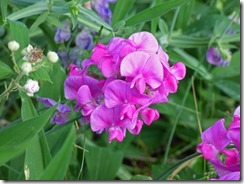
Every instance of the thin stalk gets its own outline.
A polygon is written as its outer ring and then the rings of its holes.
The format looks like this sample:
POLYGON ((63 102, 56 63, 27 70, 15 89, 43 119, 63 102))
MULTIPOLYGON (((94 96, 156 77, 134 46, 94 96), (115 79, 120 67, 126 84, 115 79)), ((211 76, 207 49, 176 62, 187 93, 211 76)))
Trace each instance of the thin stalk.
MULTIPOLYGON (((178 114, 177 115, 171 131, 168 143, 166 149, 164 157, 164 159, 163 163, 165 164, 168 158, 168 156, 170 148, 172 142, 176 127, 178 123, 180 117, 183 110, 181 107, 178 111, 178 114)), ((185 106, 184 105, 186 101, 186 99, 189 93, 191 87, 191 83, 189 83, 188 88, 187 86, 186 92, 184 96, 182 101, 181 106, 185 106)), ((193 75, 194 76, 196 75, 196 71, 193 75)))
POLYGON ((161 180, 167 176, 168 174, 169 173, 174 171, 176 167, 177 168, 178 167, 185 162, 197 157, 201 155, 201 154, 197 152, 193 154, 186 157, 171 167, 162 173, 162 174, 155 178, 155 180, 161 180))
POLYGON ((170 39, 175 26, 176 20, 178 16, 180 8, 181 7, 178 7, 175 12, 172 22, 172 24, 170 28, 170 33, 169 31, 168 39, 170 39))
POLYGON ((195 107, 196 111, 196 115, 198 124, 198 129, 199 127, 200 134, 202 134, 202 129, 199 116, 198 111, 198 107, 196 95, 194 83, 194 77, 192 80, 192 88, 194 100, 195 107))

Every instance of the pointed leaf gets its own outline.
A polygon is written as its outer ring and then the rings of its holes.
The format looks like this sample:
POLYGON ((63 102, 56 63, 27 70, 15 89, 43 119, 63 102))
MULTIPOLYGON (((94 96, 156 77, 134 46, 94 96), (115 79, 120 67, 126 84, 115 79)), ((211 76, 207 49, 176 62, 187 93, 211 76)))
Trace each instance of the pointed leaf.
POLYGON ((0 62, 0 72, 1 70, 0 75, 0 80, 10 77, 14 72, 13 71, 10 67, 1 61, 0 62))

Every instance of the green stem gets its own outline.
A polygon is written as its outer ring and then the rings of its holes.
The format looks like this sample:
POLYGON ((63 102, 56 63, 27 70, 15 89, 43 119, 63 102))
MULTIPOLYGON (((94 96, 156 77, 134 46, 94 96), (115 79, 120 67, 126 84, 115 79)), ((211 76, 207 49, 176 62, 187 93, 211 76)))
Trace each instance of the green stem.
POLYGON ((175 170, 175 168, 176 168, 185 162, 190 160, 201 155, 201 154, 197 152, 193 154, 186 157, 171 167, 162 173, 162 174, 155 178, 155 180, 161 180, 167 176, 168 174, 169 173, 175 170))
POLYGON ((181 7, 178 7, 175 12, 172 22, 172 23, 168 37, 168 39, 170 39, 174 28, 175 26, 176 20, 178 16, 180 8, 181 7))
MULTIPOLYGON (((183 108, 179 108, 181 109, 177 108, 179 109, 174 123, 171 131, 168 143, 166 149, 164 157, 164 159, 163 163, 165 164, 168 158, 168 156, 170 148, 172 142, 176 127, 178 123, 180 117, 183 110, 183 108)), ((191 87, 191 83, 190 82, 186 90, 184 97, 182 101, 181 106, 185 106, 184 105, 186 101, 186 99, 189 93, 191 87)), ((193 75, 194 76, 196 75, 196 71, 193 75)))

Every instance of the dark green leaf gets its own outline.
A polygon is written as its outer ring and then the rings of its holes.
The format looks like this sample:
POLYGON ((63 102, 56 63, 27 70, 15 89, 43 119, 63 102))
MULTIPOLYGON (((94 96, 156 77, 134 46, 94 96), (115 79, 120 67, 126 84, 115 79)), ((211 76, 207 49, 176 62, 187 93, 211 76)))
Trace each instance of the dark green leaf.
POLYGON ((140 175, 136 175, 132 177, 131 180, 141 180, 139 181, 146 180, 152 180, 152 178, 148 176, 140 175))
POLYGON ((43 67, 42 67, 37 70, 33 72, 29 73, 29 76, 33 79, 38 80, 47 81, 51 83, 52 83, 52 80, 51 79, 48 71, 47 68, 43 67))
POLYGON ((47 11, 43 13, 39 16, 38 17, 35 21, 31 26, 30 28, 30 32, 32 32, 36 30, 40 24, 41 24, 46 21, 48 16, 49 16, 50 13, 47 11))
POLYGON ((68 168, 69 163, 73 146, 73 143, 75 135, 75 130, 73 125, 71 124, 66 127, 69 130, 68 133, 65 138, 62 146, 55 156, 53 158, 45 170, 41 175, 39 179, 42 180, 62 180, 65 178, 65 174, 68 168))
POLYGON ((24 121, 37 117, 38 115, 34 106, 29 96, 28 96, 24 93, 20 92, 21 100, 21 115, 22 121, 24 121))
POLYGON ((122 152, 118 151, 114 151, 107 148, 96 147, 86 146, 86 149, 90 152, 86 153, 86 154, 85 158, 88 170, 90 180, 113 180, 120 167, 122 162, 123 156, 122 152))
POLYGON ((125 19, 127 13, 133 5, 135 1, 136 0, 118 0, 116 3, 115 10, 114 8, 114 13, 112 17, 112 26, 113 26, 120 21, 124 19, 125 19))
POLYGON ((7 65, 1 61, 0 62, 0 72, 1 70, 0 75, 0 80, 10 77, 13 73, 14 74, 13 70, 7 65))
POLYGON ((48 10, 48 7, 46 2, 45 1, 42 1, 38 2, 32 5, 28 6, 27 7, 14 12, 14 13, 11 14, 6 18, 13 21, 23 18, 28 17, 33 15, 42 14, 43 12, 48 10))
POLYGON ((1 0, 1 4, 0 2, 1 6, 1 11, 3 19, 5 19, 7 16, 7 12, 8 0, 1 0))
POLYGON ((190 0, 172 0, 160 4, 160 5, 155 6, 151 8, 149 8, 138 13, 132 17, 126 20, 126 26, 130 26, 136 24, 149 21, 160 16, 161 16, 171 10, 180 6, 190 0))

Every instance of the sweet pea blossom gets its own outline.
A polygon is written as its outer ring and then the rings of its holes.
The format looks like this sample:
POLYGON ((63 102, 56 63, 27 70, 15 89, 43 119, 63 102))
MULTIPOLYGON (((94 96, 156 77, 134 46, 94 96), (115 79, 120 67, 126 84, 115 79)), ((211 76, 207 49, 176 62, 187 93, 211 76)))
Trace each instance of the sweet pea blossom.
POLYGON ((208 62, 213 65, 220 66, 224 67, 229 65, 230 63, 231 54, 229 50, 224 50, 225 56, 223 55, 217 47, 210 47, 208 51, 207 52, 206 57, 208 62))
POLYGON ((155 109, 151 108, 150 106, 157 103, 164 103, 168 101, 169 94, 177 91, 179 81, 185 77, 186 71, 185 65, 180 61, 170 66, 168 56, 161 47, 154 36, 148 32, 133 33, 128 39, 117 37, 112 38, 108 44, 98 43, 92 51, 91 57, 82 62, 82 69, 73 64, 69 66, 70 70, 68 77, 64 83, 65 98, 69 100, 74 100, 76 104, 74 109, 81 112, 86 122, 90 122, 91 130, 97 133, 108 132, 109 136, 109 142, 116 140, 120 143, 125 137, 127 131, 134 135, 138 135, 143 127, 143 125, 149 126, 160 117, 159 112, 155 109), (100 73, 92 73, 88 68, 94 64, 100 73))
MULTIPOLYGON (((69 106, 61 104, 60 103, 57 107, 57 111, 54 114, 51 119, 51 123, 53 124, 57 123, 55 124, 62 124, 68 121, 69 119, 69 117, 71 110, 69 106)), ((47 107, 51 107, 57 104, 57 102, 49 98, 38 98, 37 100, 43 104, 43 105, 47 107)))
POLYGON ((234 112, 232 121, 228 129, 225 128, 224 123, 224 119, 219 120, 212 126, 203 132, 201 136, 202 142, 197 147, 197 151, 201 153, 205 159, 209 161, 213 166, 215 168, 219 178, 213 180, 240 180, 240 105, 234 112), (225 155, 225 160, 223 161, 219 160, 219 155, 225 155))
POLYGON ((59 28, 57 28, 54 39, 55 42, 60 43, 68 41, 71 37, 71 35, 70 24, 66 22, 63 22, 63 29, 59 28))

